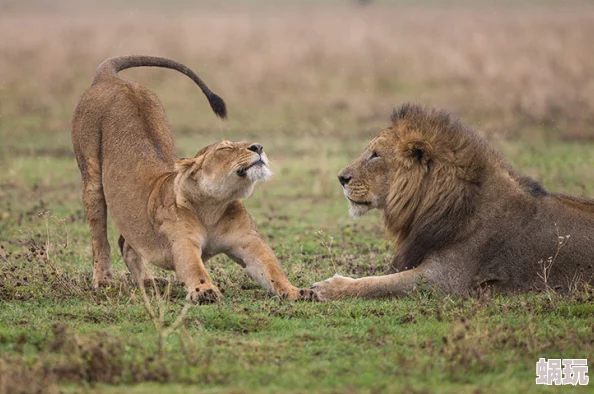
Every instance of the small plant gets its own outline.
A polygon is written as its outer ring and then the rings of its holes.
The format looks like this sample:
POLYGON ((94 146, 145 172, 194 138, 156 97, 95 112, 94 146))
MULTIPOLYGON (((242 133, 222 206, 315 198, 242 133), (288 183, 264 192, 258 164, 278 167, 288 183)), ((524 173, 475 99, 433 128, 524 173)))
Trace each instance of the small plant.
POLYGON ((164 292, 161 293, 154 278, 150 281, 152 285, 152 299, 147 293, 144 283, 140 284, 140 288, 145 308, 153 323, 158 335, 158 341, 159 357, 163 359, 163 341, 182 324, 188 311, 192 305, 190 302, 186 301, 184 305, 173 322, 168 327, 165 323, 165 317, 167 312, 171 294, 171 281, 168 281, 164 292))
POLYGON ((550 302, 553 302, 553 295, 555 294, 555 290, 549 285, 549 280, 552 268, 561 250, 567 243, 570 237, 570 235, 561 236, 558 228, 555 222, 555 226, 557 237, 557 246, 555 254, 552 256, 550 256, 545 260, 542 259, 538 262, 542 269, 542 272, 538 273, 538 275, 544 283, 546 293, 550 302))
POLYGON ((334 272, 337 272, 335 257, 333 251, 334 237, 327 234, 322 230, 315 231, 316 238, 318 238, 322 247, 326 248, 327 255, 334 270, 334 272))

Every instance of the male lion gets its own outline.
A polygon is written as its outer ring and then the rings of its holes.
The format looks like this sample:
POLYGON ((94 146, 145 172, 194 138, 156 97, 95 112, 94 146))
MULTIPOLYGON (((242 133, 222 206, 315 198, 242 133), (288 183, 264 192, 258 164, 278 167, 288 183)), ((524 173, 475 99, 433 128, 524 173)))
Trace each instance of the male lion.
POLYGON ((392 265, 393 274, 355 279, 337 276, 315 284, 312 288, 321 301, 351 296, 370 298, 403 295, 415 289, 421 281, 439 290, 454 295, 468 295, 488 288, 501 293, 513 293, 544 289, 567 290, 581 284, 594 283, 594 200, 548 192, 537 182, 516 172, 491 145, 474 131, 442 111, 426 110, 416 105, 406 105, 393 112, 392 126, 380 133, 354 163, 342 170, 338 177, 349 203, 351 216, 359 216, 374 208, 382 210, 385 226, 395 242, 396 252, 392 265))
POLYGON ((215 113, 223 119, 226 115, 225 102, 210 90, 198 76, 185 66, 168 59, 144 56, 127 56, 107 59, 98 68, 92 84, 81 97, 75 110, 72 123, 72 140, 83 183, 83 199, 92 238, 94 265, 93 283, 95 287, 112 282, 112 268, 106 225, 108 208, 121 234, 119 243, 125 263, 139 285, 153 278, 147 269, 147 263, 174 270, 179 280, 185 284, 188 299, 194 301, 219 301, 221 296, 202 263, 218 253, 224 253, 248 270, 249 275, 269 291, 292 300, 312 294, 291 285, 269 246, 265 243, 240 200, 248 197, 258 181, 265 180, 270 174, 267 157, 261 145, 254 143, 225 141, 207 146, 190 159, 175 160, 173 137, 163 108, 155 94, 136 83, 123 80, 116 75, 120 70, 141 66, 153 66, 174 69, 190 77, 202 89, 215 113))

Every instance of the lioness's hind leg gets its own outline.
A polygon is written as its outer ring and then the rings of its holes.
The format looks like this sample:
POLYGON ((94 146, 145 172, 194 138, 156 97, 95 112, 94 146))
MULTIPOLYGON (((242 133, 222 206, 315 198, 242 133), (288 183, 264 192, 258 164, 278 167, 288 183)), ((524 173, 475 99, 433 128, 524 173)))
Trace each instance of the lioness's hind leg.
POLYGON ((147 288, 153 288, 153 279, 157 287, 163 287, 169 282, 163 278, 154 278, 148 269, 148 268, 136 251, 125 241, 124 237, 120 235, 118 243, 122 254, 123 259, 138 286, 143 286, 147 288))
POLYGON ((110 245, 107 236, 107 207, 101 182, 101 171, 98 163, 89 160, 87 163, 87 173, 83 175, 83 199, 88 225, 91 232, 94 268, 93 273, 93 286, 107 285, 111 283, 113 279, 113 272, 110 254, 110 245))

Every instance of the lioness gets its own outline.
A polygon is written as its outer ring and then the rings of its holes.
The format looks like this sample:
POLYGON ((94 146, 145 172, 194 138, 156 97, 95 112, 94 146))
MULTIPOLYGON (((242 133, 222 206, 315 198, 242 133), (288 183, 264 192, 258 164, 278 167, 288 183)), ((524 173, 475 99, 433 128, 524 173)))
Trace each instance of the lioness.
POLYGON ((467 295, 486 288, 499 292, 511 293, 548 289, 564 291, 594 281, 594 200, 548 192, 536 181, 515 171, 496 150, 474 131, 442 111, 426 110, 416 105, 406 105, 394 111, 391 125, 372 141, 356 161, 341 171, 338 177, 350 206, 351 216, 360 216, 374 208, 382 210, 385 226, 395 242, 396 252, 392 266, 394 274, 356 279, 337 276, 315 284, 312 288, 320 300, 330 300, 348 296, 370 298, 405 295, 424 282, 452 295, 467 295))
POLYGON ((188 299, 194 301, 219 301, 221 296, 202 263, 218 253, 224 253, 248 270, 249 275, 269 291, 292 300, 311 294, 309 290, 301 291, 290 283, 269 246, 265 243, 240 200, 249 197, 256 183, 264 180, 271 174, 263 147, 256 143, 224 141, 207 146, 190 159, 175 160, 173 137, 163 108, 155 94, 136 83, 121 79, 116 75, 120 70, 141 66, 153 66, 174 69, 190 77, 206 96, 214 112, 223 119, 226 115, 225 102, 210 90, 198 76, 185 66, 168 59, 144 56, 126 56, 107 59, 98 68, 92 84, 81 97, 74 112, 72 123, 72 139, 75 153, 83 181, 83 198, 88 224, 91 232, 94 263, 93 284, 97 286, 112 282, 112 267, 106 225, 108 208, 121 235, 119 243, 125 263, 139 285, 152 278, 146 265, 151 263, 163 268, 175 270, 177 278, 186 285, 188 299))

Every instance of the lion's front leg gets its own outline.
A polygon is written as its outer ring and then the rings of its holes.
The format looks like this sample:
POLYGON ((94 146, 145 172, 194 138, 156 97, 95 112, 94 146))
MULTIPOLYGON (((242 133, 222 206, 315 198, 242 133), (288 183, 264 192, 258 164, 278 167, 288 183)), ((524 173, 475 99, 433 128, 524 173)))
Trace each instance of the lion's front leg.
POLYGON ((394 274, 382 276, 374 276, 356 279, 346 277, 338 275, 323 281, 315 283, 311 288, 318 300, 323 301, 333 300, 350 297, 365 298, 372 298, 393 297, 402 296, 413 291, 422 280, 425 274, 424 270, 420 267, 411 270, 394 274))
POLYGON ((178 240, 173 243, 172 248, 175 272, 179 280, 184 283, 188 293, 186 298, 193 302, 205 303, 210 302, 221 302, 223 297, 219 290, 213 283, 203 264, 201 256, 201 248, 196 245, 196 243, 190 240, 178 240))
POLYGON ((299 289, 291 284, 271 249, 258 234, 247 234, 241 238, 240 244, 231 248, 227 255, 235 261, 246 268, 249 275, 262 286, 271 293, 285 297, 291 300, 304 299, 312 299, 313 293, 310 289, 299 289))

